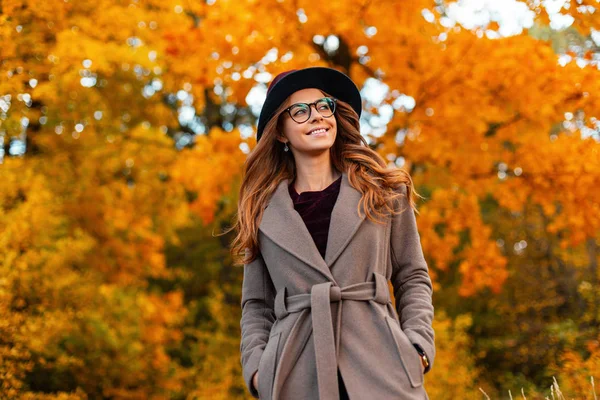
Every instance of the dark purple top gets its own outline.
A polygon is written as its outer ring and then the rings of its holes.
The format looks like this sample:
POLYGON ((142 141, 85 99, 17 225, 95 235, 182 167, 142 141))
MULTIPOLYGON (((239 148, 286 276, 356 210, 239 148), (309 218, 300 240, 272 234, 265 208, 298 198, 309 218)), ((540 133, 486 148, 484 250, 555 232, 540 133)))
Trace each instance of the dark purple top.
POLYGON ((298 194, 294 187, 294 180, 288 185, 289 193, 294 205, 295 210, 300 214, 318 249, 322 257, 325 258, 330 220, 332 211, 337 199, 341 185, 342 175, 337 180, 332 183, 326 188, 320 191, 308 191, 298 194))

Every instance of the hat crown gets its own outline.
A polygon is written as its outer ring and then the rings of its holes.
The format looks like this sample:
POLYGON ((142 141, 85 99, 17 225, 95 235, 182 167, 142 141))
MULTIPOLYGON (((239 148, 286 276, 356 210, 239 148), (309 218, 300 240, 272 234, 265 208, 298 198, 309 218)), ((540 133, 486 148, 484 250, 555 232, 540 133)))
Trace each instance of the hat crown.
POLYGON ((277 75, 271 82, 267 90, 267 96, 269 93, 276 84, 282 79, 286 76, 293 72, 297 71, 296 69, 292 69, 292 70, 285 71, 277 75))

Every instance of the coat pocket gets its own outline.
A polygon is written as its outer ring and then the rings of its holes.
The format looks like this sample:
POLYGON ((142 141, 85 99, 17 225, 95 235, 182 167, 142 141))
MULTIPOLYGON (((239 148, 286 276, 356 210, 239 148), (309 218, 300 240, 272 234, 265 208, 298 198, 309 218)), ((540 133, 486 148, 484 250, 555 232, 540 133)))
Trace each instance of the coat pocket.
POLYGON ((259 398, 262 400, 271 399, 274 379, 277 363, 277 353, 281 332, 271 335, 261 357, 258 368, 258 385, 257 390, 259 394, 259 398))
POLYGON ((422 386, 424 379, 423 368, 420 357, 410 340, 402 330, 397 320, 391 317, 387 316, 385 318, 391 335, 396 346, 396 349, 404 369, 413 388, 422 386))

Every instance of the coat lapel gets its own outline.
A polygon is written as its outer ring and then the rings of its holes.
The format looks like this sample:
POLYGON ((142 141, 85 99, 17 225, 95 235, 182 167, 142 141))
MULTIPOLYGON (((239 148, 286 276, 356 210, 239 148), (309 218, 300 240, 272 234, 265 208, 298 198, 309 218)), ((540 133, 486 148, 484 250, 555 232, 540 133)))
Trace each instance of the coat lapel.
POLYGON ((360 200, 362 196, 360 192, 350 185, 347 174, 343 172, 339 196, 333 209, 332 212, 328 235, 328 239, 325 260, 328 270, 347 246, 365 218, 364 208, 361 205, 361 212, 362 216, 358 216, 358 208, 360 200))
POLYGON ((334 282, 330 269, 332 265, 349 243, 365 217, 364 208, 361 207, 361 218, 357 211, 361 197, 361 193, 350 185, 347 174, 343 171, 339 195, 332 211, 325 259, 322 258, 302 218, 294 208, 293 203, 288 191, 289 180, 285 179, 279 184, 263 214, 259 229, 274 242, 283 249, 317 270, 334 282))

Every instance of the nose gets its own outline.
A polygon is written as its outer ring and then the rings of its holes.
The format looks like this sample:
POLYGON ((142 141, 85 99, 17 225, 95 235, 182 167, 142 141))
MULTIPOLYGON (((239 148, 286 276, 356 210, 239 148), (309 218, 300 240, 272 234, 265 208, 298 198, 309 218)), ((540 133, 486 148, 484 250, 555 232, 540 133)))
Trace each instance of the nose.
POLYGON ((315 121, 319 120, 317 121, 323 120, 323 117, 317 109, 317 105, 315 104, 311 104, 311 108, 310 120, 311 122, 315 121), (314 108, 314 112, 312 109, 312 108, 314 108))

